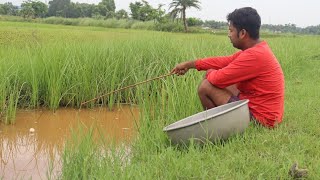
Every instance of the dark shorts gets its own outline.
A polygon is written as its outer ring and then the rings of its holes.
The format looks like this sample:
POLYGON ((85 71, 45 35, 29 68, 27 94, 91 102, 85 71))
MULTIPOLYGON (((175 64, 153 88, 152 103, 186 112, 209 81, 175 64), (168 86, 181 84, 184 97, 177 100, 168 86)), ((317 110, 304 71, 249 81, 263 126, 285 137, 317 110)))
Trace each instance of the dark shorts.
MULTIPOLYGON (((232 95, 229 100, 228 103, 235 102, 240 100, 239 96, 236 96, 232 95)), ((248 111, 250 112, 250 118, 251 120, 255 120, 256 122, 255 118, 251 112, 252 111, 248 111)))
POLYGON ((229 100, 228 103, 235 102, 240 100, 239 96, 236 96, 232 95, 229 100))

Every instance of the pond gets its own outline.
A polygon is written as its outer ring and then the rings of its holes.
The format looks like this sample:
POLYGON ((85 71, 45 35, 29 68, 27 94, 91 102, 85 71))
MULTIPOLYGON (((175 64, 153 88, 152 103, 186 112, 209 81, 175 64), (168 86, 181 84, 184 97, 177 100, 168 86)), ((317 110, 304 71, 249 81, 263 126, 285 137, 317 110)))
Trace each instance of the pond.
POLYGON ((8 125, 0 124, 0 178, 9 179, 47 179, 48 168, 52 165, 51 173, 56 174, 61 170, 61 162, 60 158, 66 141, 71 134, 71 131, 78 129, 79 125, 86 127, 98 127, 100 133, 105 137, 118 143, 129 143, 134 136, 136 132, 135 130, 138 124, 139 114, 139 110, 136 106, 122 105, 110 111, 106 108, 82 109, 63 108, 59 109, 55 112, 46 109, 30 110, 18 110, 16 116, 16 123, 13 125, 8 125))

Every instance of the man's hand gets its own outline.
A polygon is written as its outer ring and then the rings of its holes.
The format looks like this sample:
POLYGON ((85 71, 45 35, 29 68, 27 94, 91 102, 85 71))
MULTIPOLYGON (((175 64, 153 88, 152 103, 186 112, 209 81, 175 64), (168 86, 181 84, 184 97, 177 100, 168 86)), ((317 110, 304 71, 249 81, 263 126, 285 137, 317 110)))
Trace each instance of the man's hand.
POLYGON ((195 68, 195 61, 186 61, 188 62, 183 62, 177 65, 176 66, 175 68, 171 70, 171 73, 179 75, 184 75, 189 69, 194 68, 195 68))

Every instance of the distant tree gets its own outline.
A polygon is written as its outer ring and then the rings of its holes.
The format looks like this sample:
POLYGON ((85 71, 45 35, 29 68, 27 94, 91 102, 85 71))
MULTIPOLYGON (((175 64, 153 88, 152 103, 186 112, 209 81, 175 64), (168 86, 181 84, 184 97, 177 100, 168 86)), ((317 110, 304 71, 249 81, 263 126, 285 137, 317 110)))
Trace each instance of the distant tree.
MULTIPOLYGON (((289 23, 289 24, 282 25, 278 25, 264 24, 261 26, 261 30, 262 28, 263 30, 272 32, 277 33, 304 33, 306 29, 307 28, 300 28, 298 27, 294 24, 289 23)), ((313 34, 315 33, 311 33, 309 34, 313 34)))
POLYGON ((204 22, 200 19, 199 18, 189 17, 191 18, 187 18, 187 22, 188 26, 199 26, 203 25, 204 22))
POLYGON ((48 8, 46 4, 42 2, 38 1, 27 0, 29 1, 24 1, 21 5, 20 16, 21 14, 24 18, 29 17, 34 17, 32 18, 39 17, 45 17, 48 11, 48 8))
POLYGON ((179 8, 174 8, 176 9, 171 10, 169 14, 173 21, 177 20, 178 23, 182 18, 180 17, 179 19, 179 14, 181 17, 181 11, 183 11, 179 8))
POLYGON ((111 18, 115 16, 115 10, 116 8, 114 0, 103 0, 98 4, 98 8, 101 15, 107 17, 107 18, 111 18))
POLYGON ((18 7, 13 5, 11 2, 7 2, 3 4, 0 4, 0 14, 5 15, 14 15, 12 16, 18 15, 18 7))
POLYGON ((24 17, 24 18, 28 18, 30 17, 34 18, 35 16, 35 11, 32 7, 32 6, 31 2, 25 2, 21 4, 21 6, 20 15, 24 17))
POLYGON ((170 3, 169 8, 170 9, 172 9, 172 14, 177 15, 178 15, 180 12, 182 17, 185 30, 185 32, 188 32, 188 28, 186 14, 186 9, 188 8, 192 8, 201 9, 200 5, 200 1, 198 0, 174 0, 170 3))
POLYGON ((127 19, 128 17, 128 13, 123 9, 120 10, 115 13, 115 18, 118 19, 127 19))
POLYGON ((312 34, 320 35, 320 25, 316 25, 318 26, 309 26, 305 28, 302 30, 301 30, 303 33, 312 34))
POLYGON ((95 5, 93 8, 93 10, 91 16, 92 17, 96 19, 102 19, 104 16, 101 15, 100 12, 98 5, 95 5))
POLYGON ((130 3, 129 6, 131 13, 131 17, 134 19, 139 20, 140 18, 140 10, 143 5, 141 2, 133 2, 135 3, 130 3))
POLYGON ((204 26, 209 27, 215 29, 226 29, 228 27, 228 23, 227 22, 223 22, 211 20, 208 20, 204 22, 204 26))
POLYGON ((78 17, 92 17, 93 12, 95 11, 95 6, 97 5, 84 3, 80 3, 76 2, 78 3, 74 3, 74 7, 76 12, 74 13, 78 14, 78 17))
POLYGON ((77 3, 71 2, 68 8, 68 17, 70 18, 74 18, 85 17, 83 16, 82 15, 82 14, 80 6, 78 2, 77 3))
POLYGON ((148 21, 152 20, 156 18, 156 9, 153 8, 147 1, 143 0, 142 1, 144 5, 141 7, 140 12, 140 18, 141 18, 140 20, 144 21, 148 21))
POLYGON ((48 17, 49 16, 54 16, 69 17, 68 11, 70 6, 70 0, 51 0, 53 1, 49 1, 48 17))
POLYGON ((102 0, 102 3, 106 5, 108 11, 111 12, 115 13, 116 8, 114 0, 102 0))
POLYGON ((166 21, 165 14, 165 10, 164 10, 161 8, 165 5, 163 4, 159 4, 157 9, 155 9, 155 14, 154 12, 155 16, 155 20, 158 22, 163 23, 166 21))
POLYGON ((130 3, 129 7, 131 11, 131 15, 133 19, 144 21, 147 21, 156 19, 158 10, 153 8, 147 1, 143 0, 142 0, 142 4, 141 2, 130 3))
POLYGON ((67 16, 71 18, 88 17, 92 17, 92 15, 95 9, 95 5, 93 4, 81 3, 75 2, 77 3, 71 2, 68 8, 68 11, 67 16))

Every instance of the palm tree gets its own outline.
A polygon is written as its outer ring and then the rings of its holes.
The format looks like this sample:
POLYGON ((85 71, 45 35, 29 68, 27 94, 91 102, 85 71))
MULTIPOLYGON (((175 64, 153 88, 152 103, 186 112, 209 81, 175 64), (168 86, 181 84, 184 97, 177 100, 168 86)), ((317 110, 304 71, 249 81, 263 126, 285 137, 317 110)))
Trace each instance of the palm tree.
POLYGON ((181 15, 183 20, 185 31, 186 32, 188 32, 188 28, 186 18, 186 9, 188 8, 192 8, 192 7, 200 10, 201 9, 200 5, 200 1, 198 0, 172 0, 174 1, 170 3, 169 8, 170 9, 174 8, 173 9, 171 12, 171 15, 178 16, 176 15, 181 13, 181 15))

